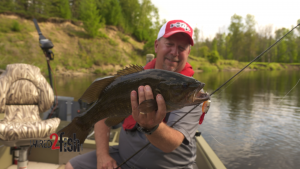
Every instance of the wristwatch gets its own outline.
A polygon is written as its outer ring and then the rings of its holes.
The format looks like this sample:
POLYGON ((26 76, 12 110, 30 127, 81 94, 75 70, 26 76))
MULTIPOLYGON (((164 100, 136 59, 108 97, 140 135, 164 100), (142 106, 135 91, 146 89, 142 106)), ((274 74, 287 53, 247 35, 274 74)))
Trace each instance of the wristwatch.
POLYGON ((136 124, 137 130, 147 135, 150 135, 158 128, 159 124, 158 124, 153 128, 150 130, 148 130, 142 127, 137 123, 136 124))

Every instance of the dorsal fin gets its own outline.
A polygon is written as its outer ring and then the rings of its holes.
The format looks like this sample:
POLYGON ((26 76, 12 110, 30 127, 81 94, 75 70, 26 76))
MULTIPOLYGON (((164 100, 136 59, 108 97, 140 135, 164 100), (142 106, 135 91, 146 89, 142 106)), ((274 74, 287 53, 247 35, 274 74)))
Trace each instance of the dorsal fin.
POLYGON ((122 70, 119 70, 115 76, 110 76, 102 78, 96 79, 88 88, 81 97, 80 100, 81 100, 89 104, 95 101, 99 98, 100 93, 111 83, 118 77, 134 73, 139 72, 144 70, 142 66, 135 65, 131 65, 122 70))
POLYGON ((118 77, 134 73, 139 72, 144 70, 145 69, 141 66, 135 65, 129 65, 131 66, 124 68, 126 69, 120 70, 119 70, 115 76, 116 77, 118 77))
POLYGON ((89 104, 95 101, 99 98, 100 93, 113 81, 114 81, 116 77, 114 76, 106 76, 108 77, 100 78, 96 79, 88 88, 81 97, 80 100, 81 100, 89 104))

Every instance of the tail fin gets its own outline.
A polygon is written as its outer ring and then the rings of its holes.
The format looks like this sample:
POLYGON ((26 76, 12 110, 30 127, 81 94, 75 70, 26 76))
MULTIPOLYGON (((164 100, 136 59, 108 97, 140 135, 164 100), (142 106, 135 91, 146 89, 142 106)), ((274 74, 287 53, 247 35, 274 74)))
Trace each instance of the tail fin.
POLYGON ((76 133, 76 138, 80 140, 80 144, 83 144, 84 142, 84 141, 88 135, 91 128, 92 127, 86 126, 83 124, 81 122, 79 117, 77 117, 73 119, 71 123, 56 133, 59 135, 63 132, 64 132, 63 137, 65 137, 72 138, 74 133, 76 133))

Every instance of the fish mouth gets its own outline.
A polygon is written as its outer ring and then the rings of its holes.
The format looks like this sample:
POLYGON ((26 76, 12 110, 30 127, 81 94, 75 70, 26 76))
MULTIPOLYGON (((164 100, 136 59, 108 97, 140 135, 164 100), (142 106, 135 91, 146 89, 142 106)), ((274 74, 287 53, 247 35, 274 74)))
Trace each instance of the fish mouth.
POLYGON ((201 103, 205 101, 210 99, 210 95, 206 92, 205 92, 201 89, 204 87, 199 87, 199 88, 195 90, 192 101, 194 102, 192 103, 201 103))

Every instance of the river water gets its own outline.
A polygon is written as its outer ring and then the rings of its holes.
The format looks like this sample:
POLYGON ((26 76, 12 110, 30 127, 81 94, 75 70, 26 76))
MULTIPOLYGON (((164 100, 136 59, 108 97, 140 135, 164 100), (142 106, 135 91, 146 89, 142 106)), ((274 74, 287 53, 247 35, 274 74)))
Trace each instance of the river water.
MULTIPOLYGON (((233 82, 225 86, 212 96, 212 100, 211 107, 203 123, 198 129, 204 138, 215 152, 227 168, 234 169, 271 169, 294 168, 299 168, 300 164, 300 83, 295 86, 300 78, 299 71, 250 71, 242 73, 232 80, 233 82)), ((91 76, 73 78, 61 77, 56 78, 57 82, 57 93, 61 96, 70 96, 77 100, 96 77, 91 76)), ((197 73, 193 76, 200 81, 206 83, 205 90, 211 93, 237 72, 212 72, 210 73, 197 73)))

